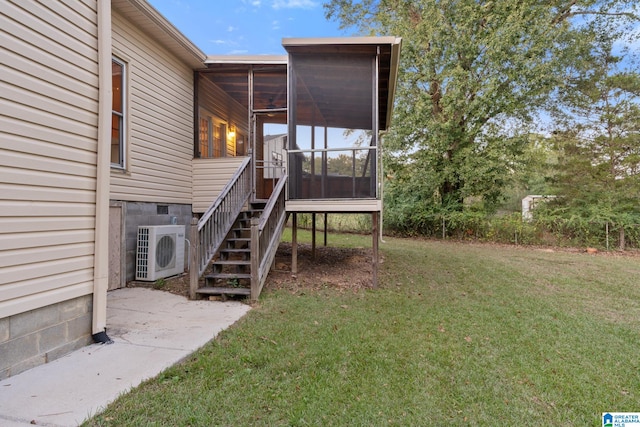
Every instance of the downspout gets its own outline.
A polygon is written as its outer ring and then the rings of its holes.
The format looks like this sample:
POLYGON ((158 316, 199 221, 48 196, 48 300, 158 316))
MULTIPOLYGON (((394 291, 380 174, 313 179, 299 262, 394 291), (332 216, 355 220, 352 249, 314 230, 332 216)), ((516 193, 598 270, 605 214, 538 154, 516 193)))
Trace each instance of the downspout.
POLYGON ((106 343, 114 342, 106 335, 106 321, 108 278, 109 205, 110 177, 110 124, 112 93, 111 66, 112 45, 111 38, 111 0, 98 0, 97 5, 98 33, 98 74, 99 80, 97 158, 96 177, 95 234, 92 323, 92 336, 95 342, 106 343))

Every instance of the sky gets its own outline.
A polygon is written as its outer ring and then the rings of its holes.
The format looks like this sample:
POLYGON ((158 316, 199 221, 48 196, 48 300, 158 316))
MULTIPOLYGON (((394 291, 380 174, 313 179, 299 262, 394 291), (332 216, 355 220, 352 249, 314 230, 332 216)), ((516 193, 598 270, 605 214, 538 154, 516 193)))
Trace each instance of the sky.
POLYGON ((329 21, 325 18, 322 0, 147 0, 155 8, 206 54, 211 55, 225 54, 248 55, 284 55, 285 51, 281 45, 281 39, 291 37, 335 37, 354 35, 341 29, 336 21, 329 21))

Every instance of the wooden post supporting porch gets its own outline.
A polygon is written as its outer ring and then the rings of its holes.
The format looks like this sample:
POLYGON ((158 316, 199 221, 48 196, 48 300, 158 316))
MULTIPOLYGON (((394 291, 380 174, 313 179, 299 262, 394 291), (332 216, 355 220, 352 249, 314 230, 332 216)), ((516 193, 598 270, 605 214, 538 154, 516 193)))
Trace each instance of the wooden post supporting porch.
POLYGON ((315 262, 316 256, 316 227, 316 213, 312 213, 312 256, 311 254, 312 260, 314 260, 315 262))
POLYGON ((379 212, 375 210, 372 214, 372 238, 373 242, 372 271, 372 287, 377 289, 378 283, 378 262, 379 232, 379 212))
POLYGON ((291 273, 293 274, 297 274, 297 252, 298 248, 297 241, 297 213, 293 211, 292 216, 292 250, 291 273))
POLYGON ((327 240, 328 222, 328 214, 326 213, 324 213, 324 245, 326 248, 327 244, 327 240))
POLYGON ((199 279, 198 245, 199 241, 198 230, 198 218, 192 218, 189 229, 189 238, 190 248, 189 253, 190 257, 189 262, 190 286, 189 291, 189 299, 196 299, 199 279))
POLYGON ((251 219, 251 240, 250 244, 251 252, 251 286, 250 299, 253 301, 257 301, 260 291, 260 251, 259 230, 260 218, 254 218, 251 219))

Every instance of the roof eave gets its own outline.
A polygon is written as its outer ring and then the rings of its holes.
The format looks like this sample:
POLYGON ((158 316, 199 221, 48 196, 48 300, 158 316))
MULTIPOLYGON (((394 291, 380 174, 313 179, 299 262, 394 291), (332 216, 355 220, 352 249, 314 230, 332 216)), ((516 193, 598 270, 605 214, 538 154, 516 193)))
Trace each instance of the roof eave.
POLYGON ((400 54, 402 39, 398 37, 395 43, 392 44, 391 61, 390 65, 389 86, 387 110, 386 124, 385 131, 389 129, 393 113, 395 103, 394 102, 400 63, 400 54))
POLYGON ((152 37, 157 40, 174 54, 194 69, 204 68, 204 62, 207 58, 206 54, 202 51, 159 12, 145 0, 112 0, 112 7, 117 11, 152 37))
POLYGON ((294 46, 304 46, 327 45, 384 45, 382 44, 399 45, 402 39, 394 36, 370 36, 368 37, 331 37, 309 38, 286 38, 282 39, 282 43, 283 47, 294 46))

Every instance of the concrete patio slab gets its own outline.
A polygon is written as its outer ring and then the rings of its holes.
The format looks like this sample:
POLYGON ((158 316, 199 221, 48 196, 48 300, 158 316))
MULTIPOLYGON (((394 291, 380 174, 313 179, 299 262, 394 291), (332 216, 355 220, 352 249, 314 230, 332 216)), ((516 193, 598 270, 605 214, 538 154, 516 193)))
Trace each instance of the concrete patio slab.
POLYGON ((107 333, 114 343, 109 345, 94 344, 83 348, 52 362, 29 370, 0 382, 0 425, 9 427, 31 425, 56 426, 75 426, 99 412, 117 397, 183 359, 215 337, 218 333, 236 322, 251 308, 240 302, 190 301, 182 297, 165 292, 142 288, 125 288, 108 293, 107 333))

